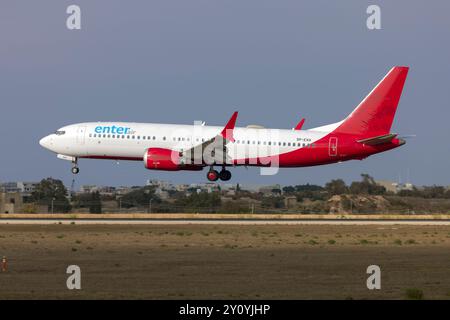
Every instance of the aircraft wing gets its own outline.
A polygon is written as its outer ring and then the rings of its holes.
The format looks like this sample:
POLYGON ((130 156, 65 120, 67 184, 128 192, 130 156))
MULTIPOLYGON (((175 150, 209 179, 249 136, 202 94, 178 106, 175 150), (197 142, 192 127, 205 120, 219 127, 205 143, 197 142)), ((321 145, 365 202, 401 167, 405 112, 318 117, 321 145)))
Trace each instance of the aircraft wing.
POLYGON ((227 143, 235 141, 233 134, 238 113, 236 110, 233 114, 221 132, 213 138, 203 142, 200 144, 181 152, 181 160, 185 163, 202 165, 203 164, 209 165, 231 163, 231 159, 227 153, 227 143))

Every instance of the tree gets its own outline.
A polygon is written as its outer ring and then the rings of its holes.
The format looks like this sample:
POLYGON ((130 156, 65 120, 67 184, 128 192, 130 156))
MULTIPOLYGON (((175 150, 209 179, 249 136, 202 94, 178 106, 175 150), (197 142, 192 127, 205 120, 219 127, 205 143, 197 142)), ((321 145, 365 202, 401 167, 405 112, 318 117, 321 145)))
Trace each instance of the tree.
POLYGON ((361 182, 353 182, 350 186, 350 192, 353 194, 363 194, 378 195, 382 195, 386 193, 386 189, 382 186, 376 184, 375 180, 370 175, 366 174, 361 174, 362 180, 361 182))
POLYGON ((69 202, 67 198, 67 190, 61 180, 55 179, 50 177, 42 180, 37 184, 31 196, 34 202, 48 204, 48 209, 49 211, 66 213, 70 211, 71 207, 69 202))
POLYGON ((199 193, 193 193, 188 196, 181 199, 177 202, 177 205, 181 205, 191 207, 216 207, 221 205, 221 199, 219 193, 215 192, 209 193, 205 192, 201 192, 199 193))
POLYGON ((261 206, 264 208, 274 208, 278 209, 280 208, 284 208, 284 198, 279 196, 270 196, 268 197, 264 197, 261 202, 261 206))
POLYGON ((282 188, 283 192, 287 194, 291 194, 295 192, 296 191, 295 187, 291 186, 286 186, 282 188))
POLYGON ((98 191, 96 191, 92 193, 91 194, 89 205, 89 212, 92 213, 102 213, 102 206, 100 194, 98 191))
POLYGON ((273 188, 271 191, 271 193, 279 195, 281 195, 281 193, 282 193, 280 188, 273 188))
POLYGON ((124 195, 121 199, 121 203, 122 207, 127 208, 138 206, 147 206, 151 200, 153 204, 154 203, 160 203, 161 199, 155 195, 155 188, 152 186, 145 187, 139 188, 128 193, 124 195))
POLYGON ((297 192, 310 192, 323 191, 324 189, 322 186, 310 184, 308 183, 306 184, 300 185, 296 185, 295 188, 297 192))
POLYGON ((345 183, 342 179, 334 179, 327 183, 326 182, 325 189, 332 195, 338 195, 348 193, 348 188, 345 183))

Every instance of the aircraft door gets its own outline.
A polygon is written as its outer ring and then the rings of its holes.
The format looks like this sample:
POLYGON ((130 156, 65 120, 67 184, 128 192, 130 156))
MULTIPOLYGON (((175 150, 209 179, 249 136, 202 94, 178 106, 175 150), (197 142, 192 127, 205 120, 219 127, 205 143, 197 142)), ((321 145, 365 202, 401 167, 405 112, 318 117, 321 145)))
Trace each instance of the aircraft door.
POLYGON ((77 129, 77 133, 76 138, 77 144, 82 145, 86 144, 85 143, 86 126, 78 126, 77 129))
POLYGON ((338 140, 338 138, 336 137, 330 137, 329 142, 329 156, 337 156, 338 140))

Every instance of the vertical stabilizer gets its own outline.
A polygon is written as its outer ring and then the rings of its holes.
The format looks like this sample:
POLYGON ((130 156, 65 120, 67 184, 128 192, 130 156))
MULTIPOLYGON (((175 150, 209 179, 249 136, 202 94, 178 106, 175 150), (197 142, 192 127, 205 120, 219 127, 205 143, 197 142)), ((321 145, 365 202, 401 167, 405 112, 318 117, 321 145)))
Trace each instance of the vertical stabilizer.
POLYGON ((397 66, 391 69, 387 74, 379 83, 364 99, 346 119, 336 128, 335 132, 340 133, 345 133, 358 135, 362 137, 371 137, 384 135, 390 133, 391 127, 407 75, 409 67, 397 66))

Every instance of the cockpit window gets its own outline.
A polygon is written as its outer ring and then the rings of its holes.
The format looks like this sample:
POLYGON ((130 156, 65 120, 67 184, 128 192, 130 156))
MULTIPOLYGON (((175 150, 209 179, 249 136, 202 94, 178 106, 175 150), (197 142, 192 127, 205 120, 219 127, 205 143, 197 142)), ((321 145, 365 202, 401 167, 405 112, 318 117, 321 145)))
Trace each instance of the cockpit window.
POLYGON ((63 135, 67 132, 59 130, 54 133, 57 135, 63 135))

